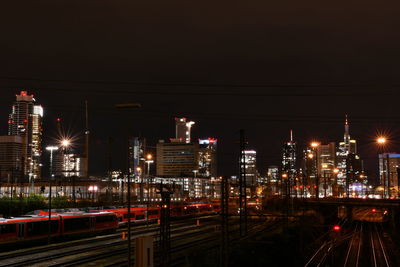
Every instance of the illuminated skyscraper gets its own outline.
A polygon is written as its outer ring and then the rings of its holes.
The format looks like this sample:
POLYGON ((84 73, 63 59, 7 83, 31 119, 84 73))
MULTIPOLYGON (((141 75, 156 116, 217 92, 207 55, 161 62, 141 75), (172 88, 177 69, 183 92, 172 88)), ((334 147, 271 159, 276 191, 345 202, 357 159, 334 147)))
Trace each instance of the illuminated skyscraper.
POLYGON ((384 195, 387 197, 395 195, 396 191, 398 187, 398 180, 399 182, 398 174, 400 170, 400 154, 392 153, 384 153, 379 155, 379 184, 384 187, 384 195))
POLYGON ((245 164, 246 182, 246 186, 255 186, 257 183, 257 179, 258 173, 256 165, 256 156, 257 154, 255 150, 245 150, 243 151, 245 164))
POLYGON ((198 164, 198 177, 216 177, 217 175, 217 139, 213 138, 209 138, 207 139, 199 139, 199 143, 198 160, 197 158, 198 164))
POLYGON ((23 174, 28 176, 30 180, 39 178, 41 173, 41 165, 40 160, 42 152, 42 126, 43 110, 42 106, 34 104, 35 100, 33 95, 28 95, 27 91, 21 91, 19 95, 16 95, 16 100, 13 105, 11 114, 9 115, 8 128, 8 135, 16 136, 20 136, 22 140, 22 148, 23 174))
POLYGON ((145 138, 137 137, 130 137, 129 140, 129 166, 131 173, 137 176, 139 175, 138 166, 143 172, 145 169, 145 154, 147 153, 146 148, 146 140, 145 138))
POLYGON ((337 183, 340 185, 346 185, 346 182, 348 170, 348 163, 347 165, 348 160, 348 156, 351 154, 357 154, 357 151, 356 140, 352 140, 350 137, 349 130, 349 124, 348 119, 346 114, 345 123, 344 141, 339 143, 338 151, 336 152, 337 160, 337 168, 339 169, 339 173, 337 175, 337 183))
POLYGON ((84 177, 85 173, 83 168, 84 162, 84 158, 81 157, 77 154, 72 153, 68 152, 68 153, 62 150, 58 150, 60 151, 54 156, 54 173, 56 177, 63 177, 61 178, 70 177, 84 177))
POLYGON ((297 175, 296 174, 296 144, 293 140, 293 133, 291 129, 290 134, 290 141, 286 142, 283 147, 282 162, 282 171, 286 173, 293 179, 293 176, 297 175))
POLYGON ((177 141, 188 143, 191 143, 191 127, 196 123, 192 121, 186 121, 188 120, 184 117, 180 118, 175 118, 176 124, 176 137, 177 141))

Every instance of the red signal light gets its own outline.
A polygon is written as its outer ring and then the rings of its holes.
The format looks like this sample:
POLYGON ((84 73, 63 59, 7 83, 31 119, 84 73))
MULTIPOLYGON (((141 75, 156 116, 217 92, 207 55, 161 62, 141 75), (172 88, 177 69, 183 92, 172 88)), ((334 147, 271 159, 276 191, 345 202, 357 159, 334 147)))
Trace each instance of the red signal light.
POLYGON ((314 189, 318 188, 316 187, 318 186, 314 185, 314 189))
POLYGON ((61 118, 57 118, 56 121, 59 122, 61 121, 61 118))
POLYGON ((333 228, 334 231, 340 231, 341 229, 342 228, 338 225, 335 225, 333 228))
POLYGON ((375 213, 376 211, 375 207, 374 209, 373 207, 372 212, 375 213))

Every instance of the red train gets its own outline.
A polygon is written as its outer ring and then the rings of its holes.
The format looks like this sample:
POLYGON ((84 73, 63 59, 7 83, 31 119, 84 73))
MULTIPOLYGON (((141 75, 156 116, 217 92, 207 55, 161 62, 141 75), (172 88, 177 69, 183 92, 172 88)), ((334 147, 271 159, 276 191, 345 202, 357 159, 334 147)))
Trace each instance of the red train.
MULTIPOLYGON (((106 207, 102 208, 94 208, 57 210, 52 211, 51 222, 51 237, 63 237, 81 234, 87 235, 102 232, 108 232, 115 231, 119 224, 125 224, 128 220, 128 214, 127 207, 106 207)), ((48 219, 48 210, 34 211, 31 215, 22 216, 17 218, 0 219, 0 244, 11 243, 22 241, 38 240, 47 238, 49 230, 48 219)), ((174 204, 171 207, 171 217, 183 217, 199 215, 214 214, 220 211, 219 203, 206 203, 196 203, 174 204)), ((138 223, 148 221, 154 221, 160 218, 160 206, 149 206, 141 205, 131 207, 131 223, 138 223)))
MULTIPOLYGON (((106 211, 92 212, 78 212, 53 213, 51 217, 51 236, 54 237, 69 236, 84 233, 95 233, 107 231, 114 231, 118 226, 118 221, 115 213, 106 211)), ((28 215, 20 217, 5 219, 0 217, 0 242, 1 244, 44 239, 48 237, 49 229, 49 219, 47 215, 28 215)))
MULTIPOLYGON (((219 203, 212 203, 203 202, 199 203, 193 203, 175 204, 171 205, 171 217, 182 217, 199 215, 214 214, 220 212, 220 207, 219 203)), ((140 205, 138 206, 131 206, 131 221, 136 223, 145 221, 149 220, 150 221, 158 220, 160 217, 160 206, 152 206, 140 205)), ((128 214, 127 207, 106 207, 100 210, 113 212, 116 214, 120 223, 126 223, 128 220, 128 214)))

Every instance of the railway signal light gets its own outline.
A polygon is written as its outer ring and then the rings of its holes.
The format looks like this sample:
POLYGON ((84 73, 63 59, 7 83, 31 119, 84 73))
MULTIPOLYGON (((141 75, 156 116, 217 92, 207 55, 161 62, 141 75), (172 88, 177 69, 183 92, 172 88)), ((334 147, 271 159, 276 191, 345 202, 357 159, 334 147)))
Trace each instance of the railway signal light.
POLYGON ((372 212, 375 213, 376 211, 376 209, 374 208, 372 208, 372 212))
POLYGON ((340 231, 341 229, 342 228, 338 225, 335 225, 333 228, 334 231, 340 231))

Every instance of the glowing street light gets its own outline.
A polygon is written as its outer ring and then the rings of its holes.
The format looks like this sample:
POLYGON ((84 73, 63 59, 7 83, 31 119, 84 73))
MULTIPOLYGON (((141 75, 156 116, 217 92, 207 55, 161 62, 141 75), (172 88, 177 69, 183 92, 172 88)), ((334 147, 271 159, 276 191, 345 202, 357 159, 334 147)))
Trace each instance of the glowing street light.
POLYGON ((70 140, 66 139, 64 139, 61 141, 61 145, 66 148, 67 147, 71 144, 70 140))
POLYGON ((376 141, 379 145, 383 145, 386 144, 387 140, 385 137, 381 136, 377 138, 376 141))
MULTIPOLYGON (((390 180, 389 155, 387 152, 386 155, 383 153, 383 156, 386 156, 386 161, 387 167, 386 176, 385 174, 386 181, 384 181, 384 188, 387 187, 384 190, 384 195, 386 195, 386 197, 390 197, 390 180)), ((377 136, 376 143, 381 147, 382 151, 383 152, 384 152, 386 144, 387 144, 387 138, 383 136, 379 136, 378 138, 377 136)), ((382 159, 384 163, 384 159, 382 157, 382 159)))
POLYGON ((309 145, 311 145, 311 147, 315 148, 319 146, 321 144, 317 142, 313 142, 309 145))

